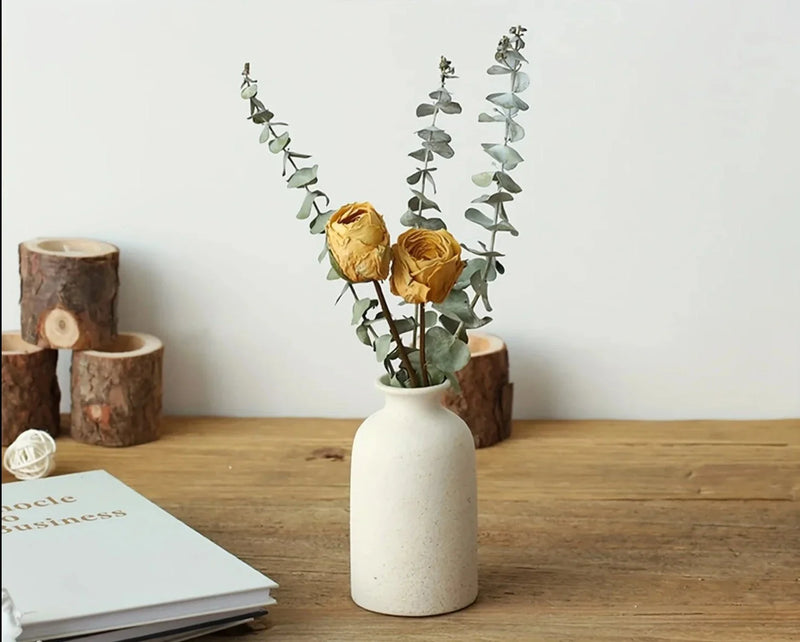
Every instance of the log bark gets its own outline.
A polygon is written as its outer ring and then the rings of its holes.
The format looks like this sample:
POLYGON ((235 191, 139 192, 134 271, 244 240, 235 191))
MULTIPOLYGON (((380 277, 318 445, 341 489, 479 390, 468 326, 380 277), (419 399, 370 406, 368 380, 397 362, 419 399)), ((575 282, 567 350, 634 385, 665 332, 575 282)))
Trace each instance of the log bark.
POLYGON ((472 356, 467 366, 456 374, 461 388, 461 393, 456 393, 450 390, 445 394, 444 405, 457 414, 467 423, 473 435, 476 448, 488 447, 510 436, 511 430, 513 391, 513 384, 509 382, 509 364, 507 348, 502 340, 491 335, 472 333, 469 338, 469 345, 472 356))
POLYGON ((78 350, 91 349, 104 349, 111 344, 117 333, 117 305, 119 250, 109 243, 84 239, 51 238, 26 241, 19 245, 21 328, 22 338, 29 343, 42 347, 78 350))
POLYGON ((19 332, 3 332, 2 337, 2 446, 8 446, 24 431, 32 428, 44 430, 54 437, 58 435, 60 422, 59 408, 60 404, 60 391, 56 371, 58 354, 56 350, 43 349, 23 341, 19 332))
POLYGON ((163 346, 160 340, 150 335, 135 333, 120 333, 107 351, 79 351, 73 353, 71 376, 71 435, 75 440, 86 443, 114 447, 129 446, 153 441, 159 437, 162 405, 162 378, 163 346))

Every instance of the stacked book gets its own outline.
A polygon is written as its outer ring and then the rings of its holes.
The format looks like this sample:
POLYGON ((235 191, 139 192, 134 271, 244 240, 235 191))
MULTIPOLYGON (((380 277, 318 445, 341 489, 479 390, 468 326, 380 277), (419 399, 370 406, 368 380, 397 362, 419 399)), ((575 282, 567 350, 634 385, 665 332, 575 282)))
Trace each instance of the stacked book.
POLYGON ((3 642, 10 639, 25 642, 40 640, 110 642, 153 640, 177 642, 253 620, 266 613, 265 607, 276 602, 269 593, 277 584, 140 495, 105 471, 94 471, 2 485, 2 587, 12 600, 15 613, 4 599, 3 642))

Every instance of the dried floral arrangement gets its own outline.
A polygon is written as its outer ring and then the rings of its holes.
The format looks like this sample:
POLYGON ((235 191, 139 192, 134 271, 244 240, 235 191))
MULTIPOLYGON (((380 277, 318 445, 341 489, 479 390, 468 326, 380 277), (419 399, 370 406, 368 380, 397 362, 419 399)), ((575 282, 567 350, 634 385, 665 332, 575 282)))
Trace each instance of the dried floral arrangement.
POLYGON ((309 233, 325 236, 319 261, 330 260, 328 279, 346 281, 336 302, 348 293, 353 297, 352 320, 358 340, 372 349, 386 371, 386 380, 391 386, 412 387, 435 385, 448 381, 458 391, 457 373, 470 359, 466 330, 482 327, 490 322, 489 284, 505 271, 497 245, 499 234, 519 235, 509 220, 507 206, 522 189, 510 174, 524 159, 512 145, 526 135, 516 117, 530 106, 518 95, 530 86, 529 75, 522 70, 527 61, 523 55, 525 27, 515 26, 499 40, 488 75, 502 79, 506 90, 487 95, 491 110, 479 114, 477 122, 499 124, 503 141, 481 145, 491 160, 491 169, 472 175, 472 183, 487 191, 474 199, 463 215, 488 235, 487 241, 477 240, 477 247, 459 243, 448 231, 435 199, 434 160, 453 158, 452 138, 437 122, 441 115, 462 114, 462 108, 446 87, 448 81, 457 78, 451 61, 442 56, 439 63, 439 84, 415 110, 418 118, 429 118, 429 124, 416 131, 421 143, 408 155, 419 163, 406 179, 411 192, 406 211, 398 219, 407 228, 392 245, 384 219, 368 202, 355 202, 331 210, 329 196, 318 187, 318 165, 309 163, 310 155, 293 150, 287 123, 278 121, 259 98, 257 81, 251 77, 249 63, 244 64, 241 97, 249 102, 249 120, 262 128, 259 139, 274 154, 282 154, 282 174, 288 187, 305 191, 296 218, 309 221, 309 233), (388 279, 391 293, 413 307, 410 313, 393 312, 380 283, 388 279), (372 283, 373 293, 361 294, 355 287, 372 283), (472 256, 462 260, 462 250, 472 256))

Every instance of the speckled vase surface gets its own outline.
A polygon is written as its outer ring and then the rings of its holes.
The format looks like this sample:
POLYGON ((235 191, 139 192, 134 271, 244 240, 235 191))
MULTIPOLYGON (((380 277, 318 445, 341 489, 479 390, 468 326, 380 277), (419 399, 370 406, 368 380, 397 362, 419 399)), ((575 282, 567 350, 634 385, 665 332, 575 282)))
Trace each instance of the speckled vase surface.
POLYGON ((449 384, 413 389, 392 388, 379 382, 378 387, 385 395, 385 406, 366 419, 356 433, 352 450, 350 492, 350 549, 351 595, 356 604, 371 611, 399 616, 424 616, 446 613, 466 607, 476 599, 478 590, 477 553, 477 492, 474 441, 471 432, 462 419, 442 406, 442 397, 449 384))

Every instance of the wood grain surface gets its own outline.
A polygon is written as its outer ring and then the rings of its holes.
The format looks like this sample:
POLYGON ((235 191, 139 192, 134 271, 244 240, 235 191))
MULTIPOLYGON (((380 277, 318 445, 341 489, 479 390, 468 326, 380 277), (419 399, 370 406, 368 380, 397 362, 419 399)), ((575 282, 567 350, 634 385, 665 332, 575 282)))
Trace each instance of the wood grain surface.
POLYGON ((478 451, 480 594, 474 606, 449 615, 417 619, 382 616, 363 611, 350 602, 348 583, 348 499, 349 451, 357 420, 174 418, 165 420, 161 440, 125 449, 107 449, 58 438, 58 474, 104 468, 222 546, 279 582, 278 603, 256 627, 205 640, 524 640, 751 641, 800 639, 800 420, 732 422, 516 422, 510 440, 478 451))

